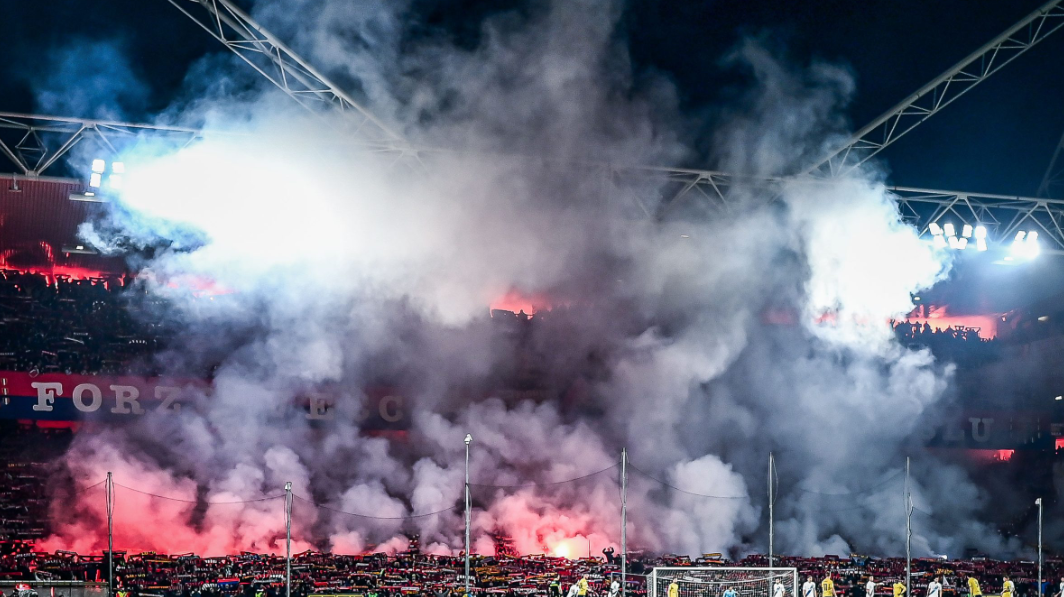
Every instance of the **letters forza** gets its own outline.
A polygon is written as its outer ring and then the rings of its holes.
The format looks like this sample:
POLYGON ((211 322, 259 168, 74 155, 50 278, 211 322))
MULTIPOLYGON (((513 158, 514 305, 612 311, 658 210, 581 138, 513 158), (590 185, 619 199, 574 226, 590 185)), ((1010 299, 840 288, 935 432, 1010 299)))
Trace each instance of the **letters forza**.
MULTIPOLYGON (((181 403, 192 398, 210 400, 211 385, 201 380, 78 375, 48 373, 39 375, 26 373, 0 371, 0 418, 31 420, 74 421, 106 418, 113 419, 155 413, 177 413, 191 405, 181 403)), ((361 409, 352 416, 363 430, 403 430, 410 424, 404 398, 389 388, 377 387, 362 392, 361 409)), ((291 416, 305 416, 308 420, 325 422, 339 418, 334 400, 340 395, 325 392, 293 398, 291 416)))
MULTIPOLYGON (((140 393, 138 387, 125 385, 110 385, 108 389, 112 392, 114 406, 109 409, 113 414, 143 414, 144 410, 139 401, 140 393)), ((99 387, 91 383, 81 383, 73 388, 72 397, 75 408, 82 412, 95 412, 100 409, 103 403, 103 393, 99 387)), ((37 403, 31 407, 35 411, 53 411, 55 398, 63 394, 63 384, 59 382, 31 382, 31 386, 37 390, 37 403)), ((157 410, 180 411, 180 404, 174 402, 181 388, 175 387, 155 386, 154 397, 160 401, 157 410)))

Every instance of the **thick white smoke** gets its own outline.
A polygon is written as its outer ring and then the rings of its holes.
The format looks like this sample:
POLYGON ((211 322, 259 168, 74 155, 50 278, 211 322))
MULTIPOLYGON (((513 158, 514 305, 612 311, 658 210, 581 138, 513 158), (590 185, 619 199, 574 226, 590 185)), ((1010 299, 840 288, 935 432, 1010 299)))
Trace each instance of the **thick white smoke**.
MULTIPOLYGON (((384 119, 415 143, 466 150, 426 154, 416 166, 358 152, 343 116, 310 117, 286 108, 273 93, 233 98, 215 91, 167 117, 203 120, 228 132, 181 150, 132 152, 122 210, 83 232, 100 245, 118 236, 148 245, 162 237, 187 250, 162 252, 144 266, 140 282, 188 326, 160 363, 188 367, 224 348, 210 396, 199 396, 177 416, 154 416, 117 431, 79 434, 68 460, 81 488, 114 471, 120 484, 189 501, 170 503, 119 489, 118 545, 176 551, 277 550, 283 533, 280 500, 211 504, 274 497, 291 480, 297 495, 293 532, 302 545, 336 550, 401 549, 412 531, 435 553, 462 549, 463 436, 471 432, 475 549, 490 552, 492 531, 508 533, 524 553, 561 549, 574 556, 619 544, 618 460, 622 446, 631 450, 630 542, 651 551, 765 550, 766 457, 776 451, 780 469, 776 551, 897 553, 903 542, 900 507, 889 506, 906 453, 920 458, 917 479, 951 477, 950 490, 920 492, 944 518, 919 539, 925 551, 959 551, 986 531, 972 521, 979 494, 961 474, 933 462, 909 440, 921 413, 941 396, 952 374, 926 352, 905 350, 892 340, 886 321, 911 309, 910 294, 941 279, 948 264, 902 222, 877 173, 861 170, 835 181, 734 188, 729 208, 714 218, 683 216, 658 222, 634 215, 635 199, 655 210, 664 193, 654 185, 620 186, 576 162, 671 163, 690 157, 671 85, 660 77, 632 71, 617 2, 598 1, 536 3, 527 13, 503 12, 485 20, 477 44, 458 47, 432 35, 410 37, 405 6, 369 9, 362 3, 258 1, 255 13, 318 64, 355 85, 384 119), (415 413, 408 443, 365 436, 355 421, 375 383, 398 387, 415 413), (558 307, 519 332, 502 333, 486 319, 487 305, 512 289, 548 297, 558 307), (316 390, 338 395, 336 420, 323 428, 291 414, 290 404, 316 390), (224 294, 196 298, 186 281, 211 280, 224 294), (765 324, 769 310, 794 314, 794 325, 765 324), (516 400, 505 389, 531 383, 536 397, 516 400)), ((845 133, 841 113, 854 85, 843 69, 821 64, 789 69, 751 41, 736 50, 731 63, 752 70, 752 89, 716 134, 715 158, 724 169, 764 176, 790 174, 845 133)), ((100 548, 101 507, 83 499, 79 514, 52 539, 56 545, 100 548)))

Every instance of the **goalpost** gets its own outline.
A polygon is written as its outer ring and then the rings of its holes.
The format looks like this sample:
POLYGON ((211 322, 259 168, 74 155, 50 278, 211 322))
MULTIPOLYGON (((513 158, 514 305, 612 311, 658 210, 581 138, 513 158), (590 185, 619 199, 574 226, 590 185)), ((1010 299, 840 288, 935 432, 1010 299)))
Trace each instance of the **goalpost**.
POLYGON ((734 590, 738 597, 774 597, 774 586, 777 580, 783 584, 785 597, 799 597, 797 569, 792 567, 787 568, 747 567, 661 567, 653 569, 647 580, 647 597, 668 597, 668 588, 671 583, 676 582, 678 589, 678 597, 722 597, 729 588, 734 590))

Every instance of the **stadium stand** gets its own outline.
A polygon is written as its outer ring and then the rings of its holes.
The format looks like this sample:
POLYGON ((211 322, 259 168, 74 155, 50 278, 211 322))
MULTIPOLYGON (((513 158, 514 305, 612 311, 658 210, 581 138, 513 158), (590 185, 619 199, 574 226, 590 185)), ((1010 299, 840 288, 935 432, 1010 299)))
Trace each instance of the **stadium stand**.
POLYGON ((63 276, 52 278, 44 275, 0 269, 0 370, 102 374, 151 373, 143 368, 150 362, 149 356, 160 348, 158 325, 140 318, 134 319, 125 305, 131 297, 123 278, 103 278, 76 280, 63 276))
MULTIPOLYGON (((416 537, 407 551, 395 554, 376 553, 341 555, 309 551, 292 557, 292 594, 301 597, 309 595, 361 595, 367 597, 396 597, 400 595, 447 596, 460 591, 463 558, 419 553, 416 537)), ((202 557, 194 554, 169 555, 153 553, 129 554, 115 551, 115 584, 132 595, 161 595, 167 597, 208 597, 231 595, 275 597, 284 593, 285 557, 244 552, 238 555, 202 557)), ((568 559, 536 555, 517 557, 498 554, 491 556, 474 555, 471 569, 473 594, 502 596, 557 595, 585 576, 594 594, 604 595, 620 571, 615 559, 603 558, 568 559)), ((1033 562, 1009 562, 975 558, 967 560, 919 559, 912 560, 913 595, 924 596, 928 582, 937 575, 943 579, 944 592, 951 595, 967 594, 967 577, 976 577, 987 594, 998 593, 1005 575, 1015 581, 1019 597, 1036 595, 1037 564, 1033 562)), ((892 583, 905 580, 905 560, 900 558, 878 559, 855 555, 846 557, 828 556, 818 558, 776 557, 774 566, 795 567, 802 579, 810 575, 818 582, 830 574, 840 595, 863 597, 869 574, 876 580, 878 595, 889 595, 892 583)), ((82 556, 71 552, 35 553, 26 543, 8 542, 0 546, 0 578, 32 581, 67 580, 106 582, 107 566, 105 555, 82 556)), ((630 555, 628 594, 645 595, 645 573, 658 566, 730 565, 767 567, 767 556, 753 555, 732 563, 713 557, 696 559, 672 555, 649 558, 630 555)), ((1044 564, 1045 595, 1054 594, 1050 587, 1060 580, 1064 567, 1059 560, 1051 559, 1044 564)))

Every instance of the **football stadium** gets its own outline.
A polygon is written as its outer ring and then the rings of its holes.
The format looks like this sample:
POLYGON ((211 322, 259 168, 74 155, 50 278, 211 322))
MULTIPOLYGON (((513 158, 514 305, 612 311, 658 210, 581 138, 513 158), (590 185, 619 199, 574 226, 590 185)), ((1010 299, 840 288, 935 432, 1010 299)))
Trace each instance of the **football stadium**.
POLYGON ((166 0, 30 3, 0 0, 7 31, 0 70, 0 590, 11 597, 605 596, 684 597, 1064 597, 1064 141, 1063 0, 1001 3, 667 2, 640 0, 166 0))

